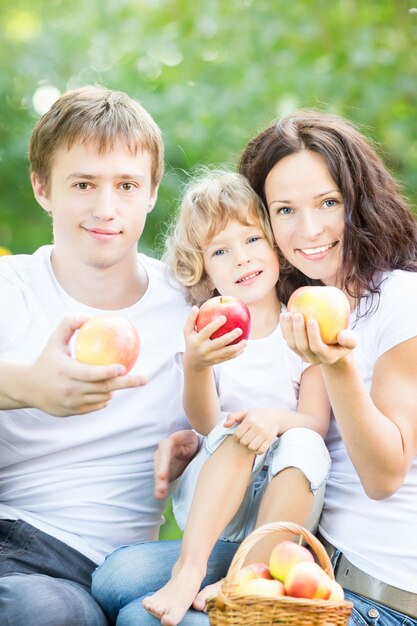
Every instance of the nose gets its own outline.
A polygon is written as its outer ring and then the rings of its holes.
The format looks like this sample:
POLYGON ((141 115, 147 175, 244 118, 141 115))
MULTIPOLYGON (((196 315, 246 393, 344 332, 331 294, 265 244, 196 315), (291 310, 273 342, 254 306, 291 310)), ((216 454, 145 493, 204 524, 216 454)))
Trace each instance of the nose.
POLYGON ((92 213, 94 218, 105 221, 113 219, 115 215, 116 199, 111 188, 106 186, 101 187, 103 188, 98 189, 96 194, 95 194, 93 207, 92 208, 92 213))
POLYGON ((236 263, 239 267, 240 266, 246 265, 251 262, 251 258, 246 249, 247 248, 240 248, 236 253, 236 263))
POLYGON ((307 239, 314 239, 323 232, 323 224, 319 216, 316 211, 312 210, 307 210, 301 213, 299 228, 300 226, 300 234, 307 239))

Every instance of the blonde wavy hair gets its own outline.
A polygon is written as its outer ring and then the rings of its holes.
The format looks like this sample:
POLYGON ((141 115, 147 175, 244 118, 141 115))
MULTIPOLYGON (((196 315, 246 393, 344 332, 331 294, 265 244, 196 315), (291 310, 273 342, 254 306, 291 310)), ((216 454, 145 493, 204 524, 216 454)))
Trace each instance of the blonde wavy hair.
POLYGON ((270 245, 276 249, 272 231, 260 198, 253 190, 244 176, 233 172, 217 169, 200 168, 186 186, 183 198, 174 220, 169 229, 163 257, 174 276, 184 288, 188 303, 199 305, 217 293, 205 271, 203 256, 203 247, 233 219, 247 226, 253 222, 259 223, 270 245))

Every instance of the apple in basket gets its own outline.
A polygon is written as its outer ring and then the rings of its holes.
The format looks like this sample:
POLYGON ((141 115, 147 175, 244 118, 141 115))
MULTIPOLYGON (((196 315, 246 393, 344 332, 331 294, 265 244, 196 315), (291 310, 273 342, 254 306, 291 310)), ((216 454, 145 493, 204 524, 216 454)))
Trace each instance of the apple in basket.
POLYGON ((298 563, 291 568, 286 577, 284 583, 286 594, 294 597, 316 599, 329 599, 332 589, 331 580, 327 573, 315 562, 304 561, 298 563))
POLYGON ((259 578, 255 578, 253 579, 245 580, 239 583, 235 592, 239 595, 246 596, 248 595, 253 596, 258 596, 270 598, 277 598, 285 595, 285 591, 284 584, 280 581, 271 579, 259 578))
POLYGON ((271 573, 273 577, 283 582, 284 582, 290 570, 298 563, 304 561, 314 562, 313 556, 308 549, 292 541, 282 541, 275 546, 270 554, 269 567, 271 573))
POLYGON ((347 328, 348 328, 350 316, 350 307, 348 299, 342 291, 336 287, 330 286, 305 286, 297 289, 291 296, 288 302, 287 308, 290 313, 300 313, 304 316, 305 324, 310 319, 315 319, 318 323, 321 337, 324 343, 329 344, 336 344, 338 333, 347 328))
POLYGON ((241 583, 247 580, 250 580, 258 578, 265 579, 271 579, 273 578, 267 565, 258 561, 257 563, 252 563, 242 568, 238 573, 236 578, 236 582, 241 583))
POLYGON ((208 300, 201 305, 196 321, 196 329, 198 333, 208 324, 221 316, 226 316, 226 322, 210 336, 210 339, 214 339, 232 331, 237 328, 242 329, 242 334, 227 345, 233 345, 249 337, 250 327, 250 313, 248 308, 245 303, 232 296, 216 296, 208 300))
POLYGON ((75 336, 75 357, 81 362, 94 365, 100 365, 123 364, 128 372, 136 362, 140 349, 140 340, 136 329, 129 320, 120 316, 100 315, 88 319, 81 327, 75 336))

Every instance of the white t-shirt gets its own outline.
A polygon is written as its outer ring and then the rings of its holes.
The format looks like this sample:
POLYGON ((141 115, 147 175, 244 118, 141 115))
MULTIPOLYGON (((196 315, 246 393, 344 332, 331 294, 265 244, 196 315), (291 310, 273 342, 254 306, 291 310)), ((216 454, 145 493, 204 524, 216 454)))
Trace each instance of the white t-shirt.
POLYGON ((230 412, 245 409, 255 409, 271 407, 277 407, 291 411, 297 410, 299 388, 302 373, 309 365, 303 362, 288 346, 282 336, 281 329, 279 323, 272 334, 261 339, 249 340, 243 353, 234 359, 222 363, 214 367, 215 379, 222 412, 230 412))
MULTIPOLYGON (((0 517, 23 520, 68 544, 98 563, 111 551, 121 545, 157 539, 165 502, 153 499, 153 453, 159 441, 176 430, 189 427, 182 408, 182 390, 183 378, 180 353, 183 348, 182 329, 189 311, 181 292, 166 280, 166 270, 163 262, 138 254, 138 260, 146 270, 149 280, 147 291, 135 305, 110 314, 122 315, 134 323, 140 335, 141 351, 132 373, 145 375, 149 382, 140 388, 117 391, 106 408, 85 415, 57 418, 36 409, 0 410, 0 517)), ((4 257, 0 262, 0 358, 5 360, 31 362, 39 355, 52 332, 65 315, 96 315, 104 312, 76 302, 60 287, 52 271, 50 260, 52 246, 44 246, 33 254, 4 257)))
MULTIPOLYGON (((414 460, 402 486, 394 495, 382 500, 373 500, 367 497, 347 453, 333 417, 326 440, 332 460, 332 466, 326 489, 325 502, 320 524, 320 530, 325 538, 341 550, 352 563, 367 573, 389 584, 414 593, 417 588, 417 459, 414 460)), ((355 351, 355 360, 366 387, 370 391, 374 368, 378 358, 393 347, 417 335, 417 273, 396 270, 384 275, 384 281, 381 286, 381 298, 374 313, 356 320, 356 311, 351 316, 351 326, 359 334, 360 342, 355 351)), ((364 298, 361 306, 366 307, 364 298)))

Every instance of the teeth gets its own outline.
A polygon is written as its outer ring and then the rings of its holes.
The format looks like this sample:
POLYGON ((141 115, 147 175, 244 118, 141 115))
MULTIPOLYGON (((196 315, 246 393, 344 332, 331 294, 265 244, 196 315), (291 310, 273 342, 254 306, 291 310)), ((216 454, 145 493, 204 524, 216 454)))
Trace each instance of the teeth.
POLYGON ((246 276, 243 278, 238 280, 238 282, 244 282, 258 275, 259 275, 260 272, 255 272, 251 274, 246 276))
POLYGON ((329 245, 321 246, 316 248, 302 249, 301 250, 304 254, 308 255, 312 255, 327 251, 329 249, 334 246, 331 244, 329 245))

